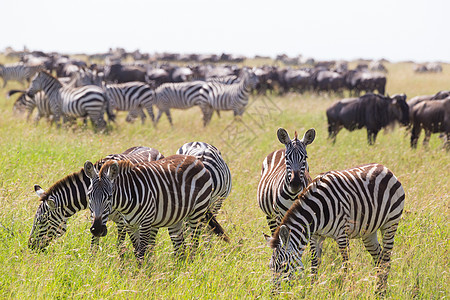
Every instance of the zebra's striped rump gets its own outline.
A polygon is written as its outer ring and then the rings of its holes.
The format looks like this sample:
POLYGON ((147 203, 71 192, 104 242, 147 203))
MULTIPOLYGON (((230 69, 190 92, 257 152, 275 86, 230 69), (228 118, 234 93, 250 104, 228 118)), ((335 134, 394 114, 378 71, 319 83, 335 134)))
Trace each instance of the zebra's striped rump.
MULTIPOLYGON (((192 156, 180 155, 173 155, 157 161, 133 165, 126 161, 112 162, 106 162, 97 174, 90 166, 91 162, 86 162, 85 171, 91 179, 91 185, 89 189, 89 207, 98 219, 104 221, 107 217, 109 208, 116 210, 123 216, 131 236, 137 257, 142 259, 149 246, 154 246, 157 230, 162 227, 168 227, 171 238, 174 245, 175 252, 180 253, 180 247, 184 245, 183 226, 186 221, 193 234, 195 247, 204 217, 208 210, 212 187, 211 177, 201 161, 192 156)), ((101 230, 93 229, 92 234, 102 234, 101 230)), ((97 226, 98 222, 94 222, 92 226, 97 226)))
POLYGON ((315 138, 315 129, 310 129, 305 133, 303 138, 299 140, 296 132, 292 141, 285 129, 280 128, 277 133, 279 141, 286 146, 286 149, 275 151, 268 155, 263 162, 261 179, 258 186, 257 197, 258 203, 262 211, 266 214, 269 227, 273 233, 286 212, 301 192, 311 181, 309 170, 307 163, 307 155, 306 146, 312 143, 315 138))
MULTIPOLYGON (((53 184, 46 192, 37 184, 34 188, 39 197, 40 204, 36 212, 28 244, 31 249, 44 249, 55 238, 62 235, 66 232, 66 227, 67 219, 79 211, 88 208, 87 192, 90 184, 90 180, 81 168, 81 170, 67 176, 53 184)), ((155 149, 146 147, 132 147, 120 154, 115 154, 109 155, 95 163, 96 168, 100 168, 106 161, 127 159, 134 163, 156 160, 164 157, 161 153, 155 149)), ((112 220, 116 222, 120 233, 118 239, 123 241, 125 234, 123 231, 123 222, 117 213, 113 213, 112 220)), ((92 244, 98 244, 98 239, 93 239, 92 244)))
MULTIPOLYGON (((224 201, 228 196, 232 187, 231 173, 219 150, 215 146, 202 142, 191 142, 185 144, 177 150, 177 154, 191 155, 202 161, 205 167, 211 175, 212 183, 212 191, 209 205, 208 212, 215 216, 216 216, 224 201)), ((226 237, 224 237, 226 241, 228 241, 226 237)))
POLYGON ((344 263, 348 258, 348 249, 349 239, 361 238, 368 252, 372 255, 376 266, 384 268, 385 272, 379 274, 379 288, 385 288, 389 269, 390 256, 394 241, 394 236, 403 210, 405 195, 402 185, 390 170, 379 164, 369 164, 341 171, 333 171, 320 175, 303 191, 298 200, 290 208, 283 219, 280 226, 269 240, 269 245, 274 249, 270 265, 277 283, 281 277, 289 277, 297 269, 302 266, 301 257, 306 245, 311 241, 312 262, 313 274, 317 273, 317 268, 320 262, 321 248, 321 240, 327 237, 335 239, 338 244, 344 263), (383 239, 383 248, 379 244, 376 231, 380 229, 383 239))

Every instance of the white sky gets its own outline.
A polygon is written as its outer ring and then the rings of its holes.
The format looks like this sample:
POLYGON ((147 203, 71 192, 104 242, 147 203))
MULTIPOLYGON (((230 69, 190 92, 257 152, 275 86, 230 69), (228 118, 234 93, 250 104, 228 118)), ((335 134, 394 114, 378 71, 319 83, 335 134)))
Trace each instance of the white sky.
POLYGON ((368 58, 373 59, 386 58, 393 61, 412 60, 419 62, 430 61, 450 62, 450 1, 446 0, 306 0, 249 1, 243 0, 211 1, 203 0, 184 1, 180 0, 141 1, 133 0, 79 0, 75 1, 53 0, 0 0, 0 51, 11 45, 16 51, 26 46, 31 50, 56 51, 66 53, 95 53, 106 52, 110 48, 122 47, 129 51, 138 49, 142 52, 211 53, 219 54, 224 53, 240 54, 252 57, 256 54, 272 56, 283 53, 293 56, 300 54, 318 59, 345 59, 368 58))

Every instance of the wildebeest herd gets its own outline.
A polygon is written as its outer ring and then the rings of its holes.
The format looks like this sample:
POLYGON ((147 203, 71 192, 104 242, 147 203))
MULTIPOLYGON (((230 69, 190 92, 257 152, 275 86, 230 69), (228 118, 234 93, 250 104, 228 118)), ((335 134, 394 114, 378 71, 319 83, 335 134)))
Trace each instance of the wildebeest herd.
MULTIPOLYGON (((106 56, 106 65, 92 64, 62 56, 50 55, 40 52, 33 52, 22 56, 22 62, 0 66, 0 73, 5 87, 9 80, 32 82, 27 90, 11 90, 7 95, 20 94, 14 105, 14 112, 27 112, 27 120, 35 109, 39 110, 34 121, 44 117, 58 124, 61 116, 64 122, 74 122, 78 118, 89 118, 96 127, 102 130, 106 127, 105 112, 110 123, 115 121, 115 111, 128 111, 127 121, 132 122, 139 116, 144 124, 147 112, 155 127, 164 112, 173 126, 170 109, 187 109, 197 106, 202 110, 204 126, 209 125, 214 111, 233 111, 235 116, 241 116, 247 107, 250 95, 278 93, 315 91, 319 93, 332 92, 342 96, 345 89, 353 97, 340 100, 327 109, 329 137, 334 142, 341 127, 351 130, 367 127, 368 143, 373 144, 379 131, 397 121, 411 130, 411 147, 416 147, 421 130, 425 131, 424 146, 428 143, 431 133, 440 133, 449 149, 449 92, 441 91, 433 95, 417 96, 406 102, 406 95, 386 96, 386 67, 379 61, 368 64, 363 63, 350 70, 346 62, 317 62, 315 66, 294 69, 290 67, 265 66, 254 68, 243 68, 230 62, 237 62, 230 56, 220 56, 227 64, 214 65, 210 63, 181 66, 169 62, 179 56, 169 55, 163 56, 168 61, 160 63, 154 61, 150 63, 121 64, 117 56, 106 56), (153 111, 154 106, 159 110, 156 118, 153 111)), ((201 62, 210 62, 216 59, 205 59, 201 62)))

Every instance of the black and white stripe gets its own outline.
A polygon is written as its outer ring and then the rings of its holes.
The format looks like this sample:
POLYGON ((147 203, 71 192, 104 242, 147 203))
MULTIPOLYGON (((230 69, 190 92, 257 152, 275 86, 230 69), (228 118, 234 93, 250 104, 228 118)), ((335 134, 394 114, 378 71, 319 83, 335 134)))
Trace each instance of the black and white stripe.
POLYGON ((324 238, 329 237, 336 240, 345 263, 348 259, 348 253, 349 239, 360 238, 373 258, 376 266, 385 270, 379 273, 379 289, 383 290, 386 285, 390 262, 390 257, 396 231, 404 206, 405 193, 401 184, 391 171, 381 164, 369 164, 341 171, 333 171, 317 176, 289 210, 282 221, 281 225, 269 240, 273 253, 270 265, 274 273, 276 282, 283 278, 288 278, 298 269, 303 267, 301 257, 309 241, 311 241, 312 261, 313 274, 316 274, 321 254, 321 245, 324 238), (377 230, 381 231, 383 247, 378 243, 377 230))
POLYGON ((154 121, 154 117, 152 104, 154 93, 150 86, 142 82, 127 82, 129 83, 115 84, 105 84, 104 89, 107 97, 110 102, 111 108, 120 111, 128 111, 130 112, 126 120, 130 122, 133 121, 137 113, 141 118, 142 123, 145 123, 146 116, 142 109, 146 109, 153 122, 154 121))
MULTIPOLYGON (((213 110, 223 110, 227 111, 231 110, 234 112, 234 116, 240 116, 244 113, 249 97, 251 90, 255 87, 258 82, 258 78, 253 72, 246 70, 238 83, 231 84, 227 84, 219 82, 205 82, 201 93, 206 97, 213 110)), ((207 116, 206 123, 209 123, 212 116, 212 110, 207 116)))
POLYGON ((315 129, 308 129, 301 141, 297 137, 297 132, 295 132, 295 137, 291 140, 285 129, 280 128, 277 133, 279 141, 286 146, 286 149, 278 150, 273 152, 267 156, 263 162, 262 169, 262 173, 257 192, 257 199, 261 210, 265 213, 270 230, 272 234, 280 223, 282 218, 301 192, 311 181, 309 170, 307 163, 307 155, 306 146, 312 143, 315 137, 315 129))
POLYGON ((212 181, 212 190, 209 211, 214 215, 216 215, 221 207, 223 202, 228 196, 231 191, 232 185, 231 173, 229 168, 222 156, 220 151, 214 146, 203 142, 191 142, 183 145, 177 152, 177 154, 191 155, 202 161, 205 167, 210 173, 212 181))
POLYGON ((16 63, 14 64, 10 64, 4 65, 0 64, 0 77, 2 77, 4 82, 3 87, 4 89, 8 81, 17 81, 24 84, 24 80, 25 81, 29 82, 32 77, 39 71, 43 70, 43 65, 29 65, 21 63, 16 63))
MULTIPOLYGON (((44 249, 56 237, 63 235, 66 231, 67 219, 79 211, 88 208, 87 190, 90 184, 90 180, 82 170, 69 175, 55 183, 45 192, 39 185, 35 185, 35 189, 41 201, 34 218, 34 222, 29 239, 29 247, 33 249, 44 249)), ((94 167, 99 168, 106 162, 110 160, 121 160, 126 159, 134 163, 157 160, 164 157, 161 153, 155 149, 146 147, 133 147, 120 154, 115 154, 109 155, 96 163, 94 167)), ((124 225, 122 219, 115 211, 110 217, 117 225, 119 234, 117 239, 120 245, 125 237, 124 225)), ((99 238, 93 236, 91 246, 98 245, 99 238)))
POLYGON ((191 81, 193 82, 171 83, 164 83, 155 90, 154 105, 159 109, 155 122, 156 125, 164 112, 167 116, 171 125, 173 124, 170 112, 171 108, 180 109, 188 109, 194 106, 199 106, 203 112, 204 118, 204 123, 206 126, 206 115, 212 113, 212 109, 207 100, 201 93, 202 88, 205 83, 204 81, 191 81))
POLYGON ((89 117, 94 125, 98 128, 103 128, 107 125, 104 119, 104 113, 107 112, 110 119, 115 118, 109 109, 109 105, 103 91, 100 87, 92 85, 75 88, 64 86, 57 79, 47 72, 41 71, 32 80, 28 93, 31 97, 39 91, 44 91, 48 98, 51 111, 54 117, 54 121, 59 127, 59 120, 62 115, 64 120, 74 118, 85 117, 89 117))
POLYGON ((19 97, 15 102, 13 108, 14 112, 22 113, 26 111, 27 113, 27 121, 29 121, 32 114, 35 108, 37 108, 38 112, 34 119, 35 123, 39 122, 40 118, 44 117, 50 120, 52 115, 48 98, 43 91, 38 92, 32 97, 26 94, 28 91, 20 90, 10 90, 8 93, 8 97, 16 93, 22 93, 19 97))
MULTIPOLYGON (((159 228, 168 227, 169 233, 173 243, 175 252, 183 256, 184 241, 183 226, 186 222, 193 235, 194 251, 198 243, 198 238, 204 217, 207 212, 212 189, 212 183, 210 174, 204 166, 201 161, 192 156, 178 155, 173 155, 157 161, 133 165, 125 161, 105 163, 98 173, 93 169, 91 162, 86 162, 84 170, 91 179, 91 185, 89 189, 89 206, 94 217, 91 232, 98 237, 104 235, 104 224, 111 209, 119 212, 124 218, 132 240, 137 258, 142 259, 148 248, 152 248, 159 228)), ((214 216, 210 219, 215 221, 214 216)))

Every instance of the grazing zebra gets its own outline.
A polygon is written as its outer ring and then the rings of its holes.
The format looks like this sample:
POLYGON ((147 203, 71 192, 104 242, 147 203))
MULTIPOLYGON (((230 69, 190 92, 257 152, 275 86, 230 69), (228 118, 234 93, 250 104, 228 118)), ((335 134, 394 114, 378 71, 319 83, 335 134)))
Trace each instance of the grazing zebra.
POLYGON ((234 112, 234 116, 241 116, 244 112, 245 108, 248 103, 249 94, 258 82, 257 76, 252 72, 248 71, 244 71, 244 74, 238 83, 230 84, 226 84, 218 82, 205 82, 202 89, 201 94, 205 96, 213 109, 208 111, 206 118, 206 124, 208 124, 212 116, 213 110, 232 110, 234 112))
MULTIPOLYGON (((36 212, 32 229, 30 235, 28 244, 31 249, 44 249, 56 237, 63 235, 66 231, 67 219, 79 211, 88 208, 88 201, 87 194, 90 180, 82 170, 69 175, 55 183, 45 192, 39 185, 35 185, 35 190, 39 197, 41 202, 36 212)), ((107 161, 127 159, 134 163, 157 160, 164 157, 161 153, 155 149, 144 147, 133 147, 120 154, 109 155, 96 163, 94 167, 99 168, 107 161)), ((120 244, 124 241, 125 235, 124 225, 121 218, 115 211, 110 217, 117 224, 118 230, 118 243, 120 244)), ((92 237, 91 246, 98 245, 99 241, 98 237, 92 237)))
POLYGON ((8 98, 12 95, 16 93, 23 93, 19 97, 15 102, 13 107, 14 111, 22 113, 25 111, 27 112, 27 122, 30 118, 34 109, 37 108, 38 112, 34 119, 36 124, 39 122, 40 118, 45 117, 49 119, 51 118, 52 114, 51 112, 48 98, 43 91, 38 92, 32 97, 26 95, 27 91, 23 90, 10 90, 7 96, 8 98))
MULTIPOLYGON (((135 250, 136 256, 140 262, 148 249, 154 247, 157 231, 162 227, 168 227, 169 233, 172 240, 175 252, 179 256, 183 256, 184 250, 184 226, 186 222, 193 235, 193 251, 198 246, 198 238, 204 217, 207 212, 212 189, 212 182, 210 174, 201 161, 192 156, 178 155, 173 155, 157 161, 133 165, 126 161, 112 162, 106 162, 98 173, 94 170, 92 163, 87 161, 84 168, 87 176, 91 178, 91 184, 89 188, 89 206, 94 218, 90 232, 96 236, 101 236, 105 234, 105 224, 111 209, 118 211, 123 217, 125 222, 135 250)), ((222 229, 213 216, 206 221, 218 225, 213 227, 218 235, 224 234, 222 229)))
POLYGON ((170 110, 171 108, 182 109, 187 109, 196 105, 200 107, 204 116, 204 124, 206 127, 206 116, 213 112, 206 98, 202 96, 200 92, 205 82, 201 81, 191 81, 193 82, 171 83, 164 83, 155 90, 154 100, 154 104, 159 110, 155 121, 155 125, 157 124, 163 112, 166 114, 171 125, 173 125, 170 110))
POLYGON ((153 121, 154 121, 154 117, 152 104, 154 95, 154 91, 146 83, 140 82, 127 82, 129 83, 115 84, 105 84, 104 89, 107 97, 110 102, 111 108, 121 111, 129 111, 130 113, 127 117, 127 121, 131 122, 135 119, 135 114, 139 114, 141 118, 142 124, 144 124, 146 117, 143 108, 145 108, 153 121))
POLYGON ((111 111, 107 100, 102 89, 99 87, 92 85, 75 88, 64 86, 57 79, 47 72, 41 71, 34 77, 28 90, 28 95, 32 97, 39 91, 43 90, 48 98, 51 111, 54 117, 54 121, 58 127, 60 118, 62 115, 65 122, 68 118, 89 117, 94 125, 98 128, 103 128, 107 125, 103 117, 106 110, 110 120, 114 120, 114 116, 111 111))
POLYGON ((17 81, 24 84, 25 79, 28 83, 32 77, 38 72, 45 68, 41 65, 28 65, 21 63, 14 64, 10 64, 4 65, 0 64, 0 77, 2 77, 4 82, 3 87, 4 89, 6 86, 8 81, 11 80, 17 81))
POLYGON ((333 171, 325 173, 316 177, 287 212, 280 226, 271 238, 266 236, 273 251, 270 267, 274 273, 275 282, 279 283, 281 279, 287 279, 298 269, 303 267, 301 258, 309 240, 321 241, 315 245, 311 244, 313 274, 317 274, 321 256, 321 244, 326 236, 335 239, 339 247, 344 263, 348 261, 348 253, 349 239, 361 238, 367 251, 372 255, 376 266, 381 268, 378 274, 378 292, 383 292, 386 286, 390 265, 390 257, 394 242, 394 238, 404 205, 405 194, 401 184, 391 171, 381 164, 369 164, 341 171, 333 171), (377 229, 380 229, 383 241, 382 249, 377 238, 377 229))
POLYGON ((283 217, 302 191, 311 181, 307 160, 307 155, 306 146, 312 143, 315 138, 315 129, 310 129, 306 132, 301 140, 298 139, 296 131, 292 141, 285 129, 279 128, 277 133, 279 141, 286 146, 286 149, 278 150, 271 153, 267 156, 263 162, 261 179, 258 185, 257 198, 261 210, 265 213, 269 228, 273 234, 280 223, 283 217))
POLYGON ((205 167, 209 172, 211 176, 213 190, 211 194, 210 205, 209 212, 216 216, 223 202, 228 196, 231 190, 232 186, 231 174, 227 165, 223 159, 220 151, 215 147, 209 144, 202 142, 191 142, 183 145, 177 152, 176 154, 191 155, 202 161, 205 167))

